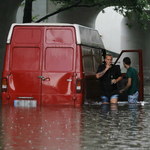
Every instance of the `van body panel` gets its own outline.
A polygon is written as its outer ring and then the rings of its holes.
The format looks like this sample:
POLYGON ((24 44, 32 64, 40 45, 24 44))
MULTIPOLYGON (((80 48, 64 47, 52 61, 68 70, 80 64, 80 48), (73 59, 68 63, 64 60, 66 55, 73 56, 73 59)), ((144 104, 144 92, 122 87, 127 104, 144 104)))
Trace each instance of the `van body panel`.
POLYGON ((63 102, 68 103, 72 103, 72 95, 74 91, 74 87, 72 83, 73 81, 72 77, 72 73, 43 73, 43 77, 44 75, 47 79, 44 81, 42 81, 42 104, 50 104, 55 102, 55 104, 59 104, 63 102), (65 98, 60 99, 61 95, 62 97, 66 97, 65 102, 64 99, 65 98))

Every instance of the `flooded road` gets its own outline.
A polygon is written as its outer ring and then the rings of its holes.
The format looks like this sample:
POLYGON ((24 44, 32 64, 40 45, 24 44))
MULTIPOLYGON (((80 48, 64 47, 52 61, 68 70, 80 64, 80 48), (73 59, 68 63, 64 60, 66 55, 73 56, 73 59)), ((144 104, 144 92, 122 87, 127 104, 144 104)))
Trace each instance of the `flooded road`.
POLYGON ((144 106, 138 105, 130 105, 126 104, 124 105, 91 105, 86 105, 82 108, 62 107, 46 107, 28 108, 24 108, 5 106, 1 107, 0 126, 0 150, 107 150, 111 149, 115 150, 125 150, 129 149, 136 150, 142 150, 149 149, 150 145, 150 120, 149 122, 150 114, 150 104, 145 104, 144 106))

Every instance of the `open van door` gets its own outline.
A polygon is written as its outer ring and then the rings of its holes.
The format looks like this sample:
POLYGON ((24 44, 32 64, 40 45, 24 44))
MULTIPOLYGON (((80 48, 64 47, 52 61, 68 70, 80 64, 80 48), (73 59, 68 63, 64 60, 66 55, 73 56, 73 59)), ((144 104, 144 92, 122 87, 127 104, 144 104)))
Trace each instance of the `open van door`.
MULTIPOLYGON (((123 50, 120 54, 118 58, 117 59, 114 64, 119 65, 120 65, 122 75, 124 76, 125 75, 127 70, 126 71, 126 67, 125 69, 123 63, 123 58, 125 57, 129 57, 131 60, 131 66, 135 68, 138 71, 139 75, 139 101, 143 101, 144 97, 143 86, 143 67, 142 54, 142 50, 123 50)), ((121 80, 121 83, 124 83, 125 78, 124 77, 122 82, 121 80)))

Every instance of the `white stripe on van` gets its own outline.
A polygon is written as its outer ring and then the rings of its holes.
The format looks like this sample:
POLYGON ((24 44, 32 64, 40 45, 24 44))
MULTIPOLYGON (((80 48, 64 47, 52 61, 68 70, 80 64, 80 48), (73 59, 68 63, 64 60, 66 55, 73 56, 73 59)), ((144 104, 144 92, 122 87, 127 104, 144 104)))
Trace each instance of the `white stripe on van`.
POLYGON ((96 30, 92 28, 87 27, 80 25, 76 24, 72 24, 56 23, 30 23, 18 24, 14 23, 13 25, 12 23, 7 39, 7 43, 9 44, 11 40, 13 30, 15 26, 69 26, 67 27, 72 26, 74 27, 76 32, 76 36, 77 44, 85 45, 89 46, 93 46, 99 48, 104 48, 104 46, 100 35, 97 30, 96 30))

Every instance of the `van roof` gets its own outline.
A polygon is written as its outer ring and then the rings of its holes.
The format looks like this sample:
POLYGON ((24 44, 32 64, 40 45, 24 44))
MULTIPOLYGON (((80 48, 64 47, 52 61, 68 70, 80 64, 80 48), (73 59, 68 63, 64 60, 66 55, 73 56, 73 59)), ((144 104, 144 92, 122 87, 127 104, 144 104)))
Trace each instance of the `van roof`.
POLYGON ((15 26, 70 26, 74 27, 76 32, 77 44, 85 45, 90 46, 96 47, 99 48, 104 48, 104 46, 100 35, 97 30, 96 30, 92 28, 87 27, 80 25, 76 24, 60 23, 29 23, 19 24, 16 23, 12 24, 8 35, 7 42, 8 43, 10 43, 13 30, 15 26))

